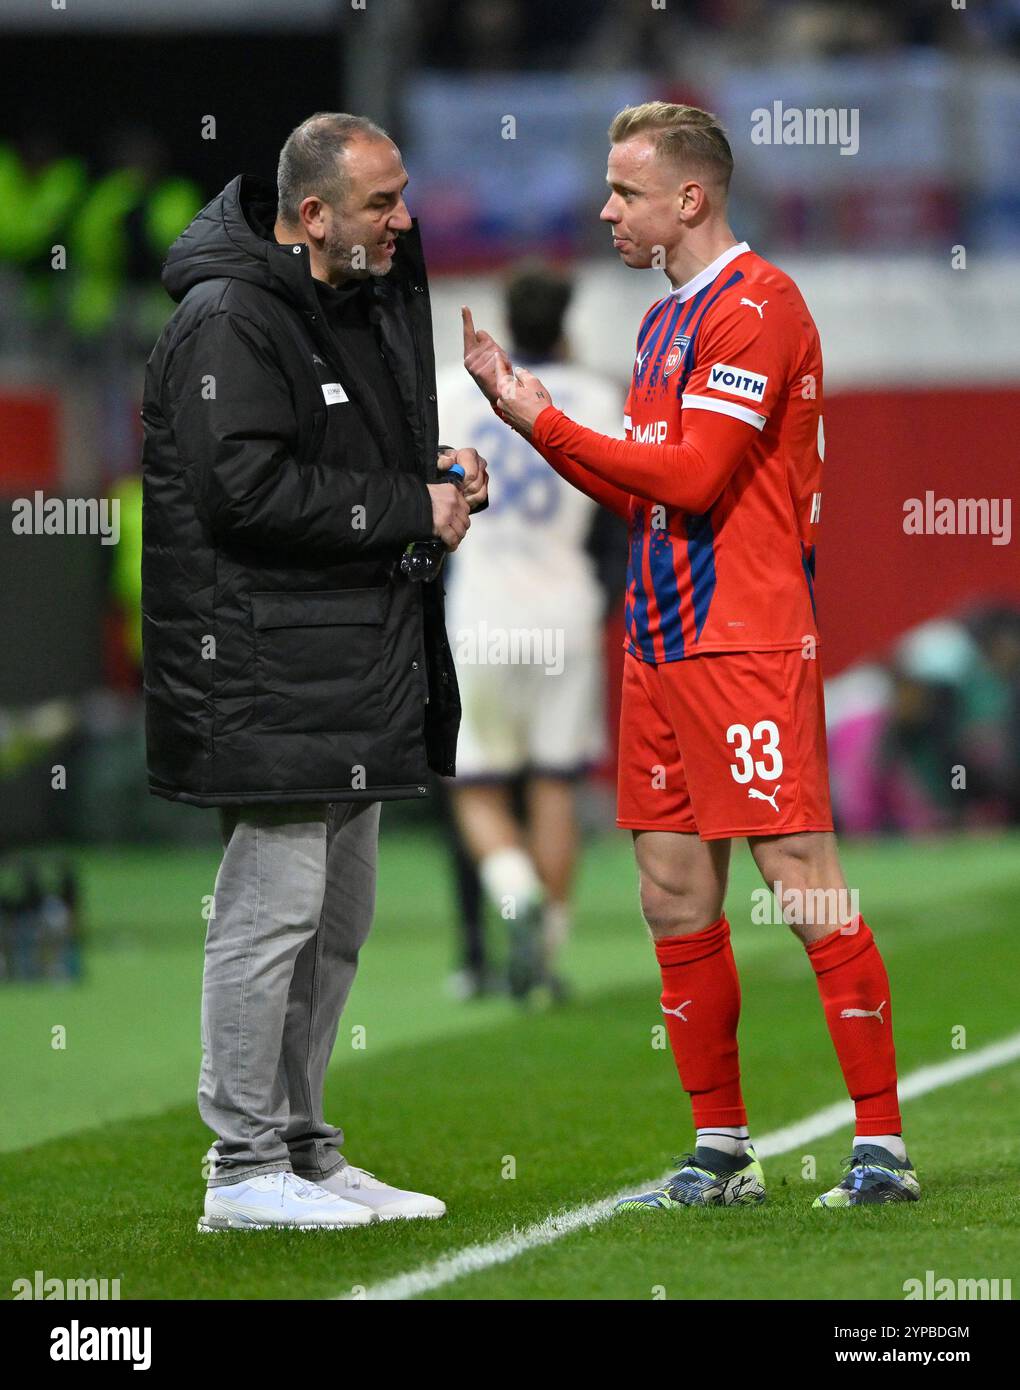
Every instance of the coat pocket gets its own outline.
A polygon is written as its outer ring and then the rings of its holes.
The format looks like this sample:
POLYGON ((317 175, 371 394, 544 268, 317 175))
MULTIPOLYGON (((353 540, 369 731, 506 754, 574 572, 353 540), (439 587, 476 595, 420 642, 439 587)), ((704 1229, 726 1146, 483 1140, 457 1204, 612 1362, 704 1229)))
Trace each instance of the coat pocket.
POLYGON ((255 724, 281 732, 341 732, 382 729, 387 722, 383 676, 383 637, 387 588, 364 588, 333 591, 297 592, 254 592, 251 597, 255 647, 255 724))

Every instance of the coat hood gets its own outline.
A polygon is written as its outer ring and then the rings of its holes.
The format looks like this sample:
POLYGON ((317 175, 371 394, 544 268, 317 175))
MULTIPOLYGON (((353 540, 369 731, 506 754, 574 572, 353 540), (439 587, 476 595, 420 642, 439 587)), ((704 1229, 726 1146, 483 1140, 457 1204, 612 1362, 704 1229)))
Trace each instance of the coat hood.
POLYGON ((248 175, 239 175, 202 209, 169 248, 163 267, 162 283, 176 303, 194 286, 206 280, 223 277, 241 279, 270 289, 277 288, 269 260, 276 246, 273 237, 276 207, 275 189, 267 181, 248 175))

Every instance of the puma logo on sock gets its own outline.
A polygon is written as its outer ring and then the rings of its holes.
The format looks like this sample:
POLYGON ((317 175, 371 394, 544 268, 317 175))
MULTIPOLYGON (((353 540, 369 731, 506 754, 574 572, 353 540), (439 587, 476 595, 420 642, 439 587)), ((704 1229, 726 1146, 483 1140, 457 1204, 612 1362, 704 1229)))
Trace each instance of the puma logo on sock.
POLYGON ((887 1001, 883 1000, 875 1010, 868 1010, 853 1008, 847 1008, 842 1010, 840 1016, 842 1019, 873 1017, 877 1018, 880 1024, 884 1022, 881 1011, 885 1006, 887 1001))

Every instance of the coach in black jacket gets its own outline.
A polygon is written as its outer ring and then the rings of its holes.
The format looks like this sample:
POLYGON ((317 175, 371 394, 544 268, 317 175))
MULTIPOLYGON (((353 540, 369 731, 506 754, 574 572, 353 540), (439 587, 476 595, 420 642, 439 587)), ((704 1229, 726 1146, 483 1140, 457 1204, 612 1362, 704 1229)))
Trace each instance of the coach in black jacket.
POLYGON ((144 394, 143 635, 150 789, 160 796, 221 809, 224 850, 207 941, 200 1110, 218 1137, 202 1228, 230 1229, 266 1207, 265 1224, 358 1224, 369 1215, 438 1215, 436 1199, 363 1181, 337 1150, 344 1136, 321 1116, 322 1081, 373 907, 379 801, 427 794, 427 768, 452 775, 460 707, 444 619, 441 581, 412 583, 399 569, 407 544, 435 536, 454 549, 486 497, 486 468, 473 449, 456 451, 467 475, 463 491, 440 481, 440 460, 429 299, 421 243, 402 198, 406 178, 399 152, 383 131, 362 118, 320 113, 295 129, 281 152, 278 187, 241 175, 200 212, 168 252, 163 282, 179 305, 149 360, 144 394))
POLYGON ((398 238, 391 271, 351 285, 367 301, 398 396, 380 399, 353 345, 334 331, 310 270, 307 243, 276 244, 272 239, 277 199, 269 184, 241 175, 207 206, 170 249, 162 280, 180 303, 148 364, 144 410, 144 625, 150 785, 157 795, 208 806, 264 801, 357 800, 426 795, 427 765, 452 775, 460 712, 454 667, 445 633, 441 585, 408 583, 395 573, 406 543, 433 535, 433 508, 426 482, 437 482, 438 431, 429 297, 417 224, 398 238))

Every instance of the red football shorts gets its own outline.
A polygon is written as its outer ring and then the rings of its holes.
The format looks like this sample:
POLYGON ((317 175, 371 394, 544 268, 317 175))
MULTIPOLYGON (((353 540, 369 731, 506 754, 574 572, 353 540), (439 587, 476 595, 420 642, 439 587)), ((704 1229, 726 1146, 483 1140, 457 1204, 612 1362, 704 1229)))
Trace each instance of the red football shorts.
POLYGON ((625 653, 620 729, 617 824, 624 828, 696 833, 705 840, 742 836, 832 830, 821 669, 818 659, 805 659, 800 650, 711 654, 654 665, 625 653))

